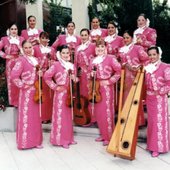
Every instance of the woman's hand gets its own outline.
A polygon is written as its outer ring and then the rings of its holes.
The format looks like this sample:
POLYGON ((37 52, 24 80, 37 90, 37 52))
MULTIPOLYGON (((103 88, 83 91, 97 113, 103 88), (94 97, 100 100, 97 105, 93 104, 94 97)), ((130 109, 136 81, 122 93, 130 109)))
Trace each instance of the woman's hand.
POLYGON ((137 44, 142 44, 143 41, 139 36, 136 41, 137 44))
POLYGON ((13 59, 14 58, 13 55, 6 55, 6 59, 13 59))
POLYGON ((74 82, 78 82, 80 80, 73 74, 71 74, 71 78, 74 82))
POLYGON ((135 67, 137 66, 132 66, 132 70, 134 71, 138 71, 141 67, 140 64, 139 66, 135 67))
POLYGON ((139 66, 132 66, 128 64, 126 64, 126 66, 128 69, 128 70, 132 71, 136 71, 140 69, 141 68, 140 64, 139 66))
POLYGON ((100 80, 100 85, 103 86, 109 85, 109 81, 107 80, 100 80))
POLYGON ((56 89, 56 91, 59 91, 60 92, 65 90, 66 88, 66 87, 62 85, 58 85, 56 89))

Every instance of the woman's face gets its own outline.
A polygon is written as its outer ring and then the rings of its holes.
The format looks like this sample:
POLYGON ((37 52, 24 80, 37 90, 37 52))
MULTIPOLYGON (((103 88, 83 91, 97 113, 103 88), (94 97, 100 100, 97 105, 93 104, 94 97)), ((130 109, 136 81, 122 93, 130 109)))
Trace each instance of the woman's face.
POLYGON ((13 36, 14 37, 18 35, 18 29, 16 25, 12 25, 9 30, 9 35, 13 36))
POLYGON ((24 54, 28 56, 32 56, 33 52, 33 48, 31 43, 30 42, 26 42, 23 46, 23 50, 24 54))
POLYGON ((160 57, 156 50, 154 49, 150 50, 149 49, 148 54, 149 58, 151 63, 154 63, 158 61, 160 57))
POLYGON ((107 30, 108 28, 108 34, 110 35, 114 35, 116 32, 116 27, 112 24, 108 24, 107 30))
POLYGON ((61 53, 60 51, 61 58, 65 61, 70 61, 70 52, 68 48, 63 48, 65 49, 62 49, 61 53))
POLYGON ((146 20, 143 16, 139 16, 137 20, 137 25, 139 28, 142 27, 146 26, 146 20))
POLYGON ((86 43, 89 39, 89 35, 87 31, 82 31, 81 33, 81 37, 82 43, 86 43))
POLYGON ((75 27, 73 23, 69 23, 67 26, 67 30, 70 35, 74 34, 75 27))
POLYGON ((34 17, 30 17, 28 21, 29 28, 33 29, 34 27, 35 29, 36 22, 36 18, 34 17))
POLYGON ((96 46, 96 55, 101 56, 105 54, 106 52, 106 46, 104 45, 100 45, 96 46))
POLYGON ((125 45, 127 45, 131 44, 133 39, 132 38, 128 33, 124 33, 123 36, 125 45))
POLYGON ((97 18, 93 18, 92 22, 91 23, 92 29, 96 29, 100 28, 100 23, 98 19, 97 18))
POLYGON ((43 36, 39 38, 40 42, 40 44, 44 45, 42 46, 47 46, 49 42, 49 39, 47 37, 43 36))

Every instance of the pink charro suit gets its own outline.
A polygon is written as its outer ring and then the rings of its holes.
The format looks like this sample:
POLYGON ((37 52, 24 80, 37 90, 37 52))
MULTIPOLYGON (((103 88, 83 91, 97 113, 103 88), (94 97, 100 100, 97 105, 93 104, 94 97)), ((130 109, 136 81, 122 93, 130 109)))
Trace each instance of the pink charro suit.
MULTIPOLYGON (((28 56, 22 56, 20 57, 19 57, 14 67, 11 72, 11 77, 16 86, 20 89, 19 96, 18 116, 17 123, 17 134, 16 132, 17 145, 18 149, 23 149, 32 148, 42 144, 42 133, 41 120, 39 112, 39 105, 34 101, 35 89, 36 91, 34 84, 35 82, 38 78, 36 71, 36 65, 30 60, 28 56)), ((36 60, 36 58, 33 59, 36 60)), ((38 61, 35 62, 38 63, 38 61)))
POLYGON ((146 28, 143 28, 135 30, 134 35, 134 39, 139 38, 143 39, 142 40, 142 43, 141 44, 137 44, 143 46, 146 52, 148 48, 154 45, 156 45, 156 42, 157 34, 155 29, 148 27, 144 27, 146 28))
POLYGON ((50 140, 51 144, 60 146, 64 145, 68 145, 74 142, 72 118, 71 107, 70 109, 67 105, 66 107, 66 100, 68 95, 67 91, 69 87, 69 76, 68 72, 65 68, 60 62, 61 61, 58 61, 55 63, 45 72, 44 77, 45 80, 49 87, 54 91, 53 106, 52 125, 51 133, 50 136, 50 140), (55 90, 58 86, 62 86, 64 88, 60 91, 55 90))
MULTIPOLYGON (((133 71, 128 68, 127 65, 129 65, 131 67, 136 67, 145 65, 148 61, 149 59, 147 54, 144 50, 142 46, 134 45, 135 44, 131 44, 127 47, 129 47, 127 51, 124 50, 127 46, 120 48, 119 53, 120 58, 123 66, 124 64, 125 66, 125 82, 123 98, 123 103, 124 103, 128 95, 134 80, 137 73, 137 71, 133 71)), ((141 102, 139 109, 139 125, 143 125, 145 123, 144 119, 144 115, 142 101, 141 102)))
POLYGON ((159 61, 156 64, 155 70, 151 72, 147 72, 147 69, 146 72, 146 80, 145 78, 146 84, 146 88, 147 92, 146 101, 148 117, 147 138, 147 148, 149 151, 153 151, 157 152, 162 153, 168 152, 170 148, 169 147, 170 142, 168 138, 170 128, 168 131, 168 100, 167 95, 170 90, 170 65, 159 61))
POLYGON ((74 35, 70 36, 69 34, 67 35, 59 35, 56 40, 52 45, 52 46, 56 51, 58 47, 62 45, 68 45, 71 50, 75 51, 75 48, 79 45, 81 44, 81 40, 79 36, 74 35))
POLYGON ((124 45, 123 38, 123 37, 116 35, 114 36, 109 36, 105 37, 105 40, 107 48, 107 53, 112 55, 116 56, 117 59, 118 55, 117 55, 120 48, 124 45))
MULTIPOLYGON (((55 50, 51 47, 48 46, 44 47, 43 45, 39 44, 34 46, 34 55, 38 60, 39 64, 42 69, 44 75, 45 72, 52 64, 56 59, 55 50)), ((52 116, 52 110, 53 96, 53 92, 47 85, 44 80, 43 78, 42 81, 42 87, 44 99, 44 101, 41 106, 42 106, 42 112, 41 117, 42 121, 46 121, 51 120, 52 116)))
POLYGON ((31 29, 29 28, 21 31, 21 35, 25 40, 29 40, 33 46, 37 44, 37 40, 39 40, 39 36, 42 31, 41 29, 35 29, 37 28, 31 29))
POLYGON ((99 60, 101 61, 97 63, 95 62, 96 58, 98 61, 98 56, 92 60, 92 62, 90 66, 90 70, 91 72, 95 65, 96 69, 96 76, 97 80, 107 80, 109 81, 109 85, 100 85, 100 91, 102 99, 100 102, 95 104, 94 107, 94 114, 95 114, 100 133, 102 139, 106 141, 109 141, 113 132, 114 126, 114 118, 115 114, 114 109, 114 85, 119 79, 120 78, 121 66, 115 58, 111 55, 103 55, 99 60))
POLYGON ((0 44, 0 49, 2 54, 1 57, 5 59, 6 59, 6 74, 8 90, 8 96, 9 104, 17 107, 18 105, 18 103, 19 89, 12 83, 10 75, 11 73, 11 71, 16 62, 17 57, 18 58, 22 44, 23 40, 24 40, 23 38, 18 36, 15 38, 9 37, 11 36, 5 36, 7 37, 2 37, 0 44), (10 55, 10 58, 7 56, 10 55), (4 49, 4 51, 1 50, 4 49))
MULTIPOLYGON (((89 66, 91 62, 95 55, 95 44, 89 41, 84 44, 82 44, 76 48, 75 57, 75 65, 76 69, 81 68, 81 76, 79 77, 80 85, 80 94, 88 99, 89 91, 89 87, 88 72, 89 66)), ((90 114, 91 112, 91 105, 90 102, 88 107, 90 114)), ((92 122, 94 121, 92 117, 92 122)))
POLYGON ((103 38, 104 39, 108 34, 108 33, 107 29, 99 28, 98 29, 94 29, 90 30, 90 35, 91 41, 95 43, 98 38, 103 38))

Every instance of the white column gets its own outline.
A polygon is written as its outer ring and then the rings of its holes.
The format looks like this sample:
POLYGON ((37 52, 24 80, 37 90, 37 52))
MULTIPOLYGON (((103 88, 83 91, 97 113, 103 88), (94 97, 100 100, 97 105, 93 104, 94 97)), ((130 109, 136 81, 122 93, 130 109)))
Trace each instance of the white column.
POLYGON ((42 1, 44 0, 36 0, 38 1, 34 4, 30 4, 30 3, 26 5, 26 18, 28 18, 28 16, 32 15, 36 17, 36 21, 37 21, 36 27, 40 29, 43 29, 43 16, 42 1))
POLYGON ((76 29, 76 34, 79 35, 81 29, 84 28, 89 28, 89 23, 88 8, 89 0, 72 0, 72 19, 74 23, 75 21, 76 29))

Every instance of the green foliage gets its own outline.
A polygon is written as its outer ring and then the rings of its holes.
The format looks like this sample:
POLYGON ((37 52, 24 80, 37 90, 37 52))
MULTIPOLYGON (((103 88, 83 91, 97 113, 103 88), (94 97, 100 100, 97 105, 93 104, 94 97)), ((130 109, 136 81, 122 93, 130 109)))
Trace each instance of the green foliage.
POLYGON ((136 21, 139 14, 141 13, 145 13, 148 18, 149 18, 151 22, 151 27, 153 24, 153 17, 152 4, 152 0, 121 0, 121 4, 120 8, 122 9, 122 13, 119 14, 120 19, 120 23, 122 31, 126 30, 127 29, 133 30, 136 29, 136 25, 137 25, 136 21))
POLYGON ((169 63, 170 63, 169 57, 170 55, 170 22, 170 9, 167 4, 167 0, 164 0, 163 4, 162 2, 161 4, 159 0, 155 0, 154 3, 153 7, 154 11, 154 17, 155 29, 156 27, 158 37, 157 38, 157 44, 162 48, 163 54, 163 61, 169 63))
MULTIPOLYGON (((0 105, 3 106, 1 105, 7 106, 9 105, 8 100, 8 95, 7 86, 7 82, 5 72, 5 60, 0 57, 0 105)), ((0 109, 1 111, 1 106, 0 109)))
POLYGON ((32 3, 30 4, 36 3, 37 0, 20 0, 20 2, 27 3, 25 4, 30 3, 32 3))
POLYGON ((46 21, 44 21, 44 30, 50 34, 49 37, 50 35, 50 42, 53 43, 58 35, 61 33, 61 30, 57 30, 56 27, 58 26, 62 27, 66 27, 67 23, 72 20, 71 15, 71 9, 63 7, 61 7, 61 2, 60 2, 57 4, 55 4, 51 2, 52 3, 48 3, 49 8, 50 12, 49 13, 48 20, 46 21))
POLYGON ((90 20, 95 16, 97 16, 101 21, 101 25, 102 27, 106 27, 108 22, 110 21, 114 21, 118 23, 119 23, 120 29, 121 34, 124 30, 129 29, 133 30, 136 29, 136 20, 138 16, 140 13, 144 13, 149 16, 149 18, 151 21, 152 24, 152 1, 150 0, 142 0, 144 1, 138 0, 94 0, 91 2, 93 3, 88 5, 90 20), (100 5, 101 7, 101 11, 97 11, 97 6, 100 5))
POLYGON ((91 22, 92 18, 97 17, 100 19, 101 23, 101 27, 106 28, 109 21, 113 21, 118 22, 118 15, 120 12, 120 4, 119 0, 114 0, 114 2, 113 4, 113 0, 98 0, 98 1, 93 1, 92 4, 89 4, 88 9, 90 20, 91 22), (99 4, 97 5, 96 6, 96 2, 99 4), (98 9, 100 8, 101 10, 98 9))
POLYGON ((135 30, 137 25, 136 21, 139 14, 144 12, 149 19, 150 21, 150 26, 156 29, 158 37, 157 38, 157 45, 159 45, 163 50, 163 61, 170 63, 169 57, 170 55, 170 9, 167 5, 168 0, 164 0, 162 4, 159 0, 127 0, 93 0, 91 4, 90 3, 88 7, 89 11, 90 20, 95 16, 99 18, 101 22, 101 27, 106 27, 107 23, 112 20, 118 22, 119 24, 119 34, 120 32, 121 36, 125 29, 135 30), (101 7, 102 11, 97 11, 97 4, 101 4, 102 8, 101 7), (107 4, 107 7, 103 5, 103 4, 107 4))

